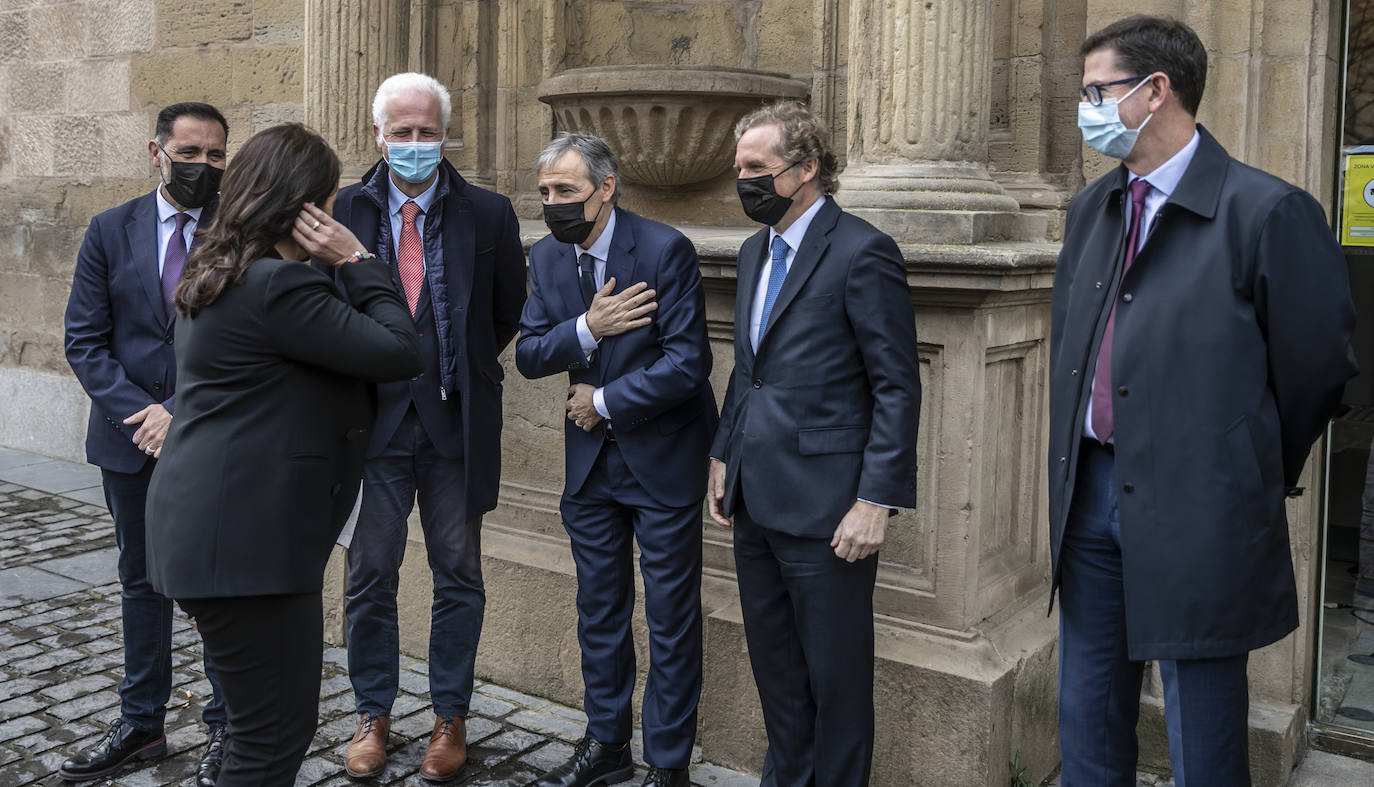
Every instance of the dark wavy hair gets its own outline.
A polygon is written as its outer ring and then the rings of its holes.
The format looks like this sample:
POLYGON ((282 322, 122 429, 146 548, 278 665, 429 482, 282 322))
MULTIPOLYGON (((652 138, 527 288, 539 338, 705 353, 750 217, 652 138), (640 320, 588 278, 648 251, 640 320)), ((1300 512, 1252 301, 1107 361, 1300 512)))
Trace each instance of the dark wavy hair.
POLYGON ((323 206, 336 189, 342 169, 338 157, 320 136, 296 122, 269 128, 250 137, 227 166, 222 182, 217 213, 187 262, 173 299, 178 312, 191 317, 215 302, 227 288, 239 282, 254 260, 274 254, 273 245, 290 236, 293 223, 307 201, 323 206))
POLYGON ((1184 109, 1196 117, 1205 88, 1207 73, 1207 52, 1196 33, 1188 25, 1171 17, 1136 15, 1116 22, 1088 36, 1079 52, 1083 58, 1101 49, 1114 50, 1117 67, 1130 75, 1145 75, 1162 71, 1169 76, 1171 85, 1184 109))

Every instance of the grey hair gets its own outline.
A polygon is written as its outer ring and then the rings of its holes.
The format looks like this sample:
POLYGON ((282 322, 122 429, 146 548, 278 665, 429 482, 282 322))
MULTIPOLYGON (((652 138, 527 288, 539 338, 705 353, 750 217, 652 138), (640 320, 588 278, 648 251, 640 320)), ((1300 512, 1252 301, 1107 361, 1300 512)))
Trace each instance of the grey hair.
POLYGON ((814 159, 818 160, 817 181, 823 194, 832 195, 838 190, 840 165, 832 148, 828 131, 823 121, 799 102, 783 101, 764 106, 747 114, 735 125, 734 134, 736 140, 752 128, 765 125, 778 125, 780 139, 776 152, 789 164, 814 159))
POLYGON ((590 181, 594 188, 599 188, 607 176, 615 175, 616 185, 612 197, 612 204, 617 206, 620 196, 620 176, 617 158, 612 150, 604 140, 594 135, 571 132, 562 132, 541 151, 535 162, 536 172, 540 172, 552 165, 567 152, 571 150, 577 151, 589 170, 590 181))
POLYGON ((383 81, 377 89, 372 106, 373 123, 378 127, 378 143, 382 142, 382 133, 387 122, 387 105, 390 100, 406 92, 417 91, 431 95, 439 101, 441 112, 441 125, 446 130, 449 125, 451 114, 451 100, 449 92, 440 82, 428 75, 415 72, 397 73, 383 81))

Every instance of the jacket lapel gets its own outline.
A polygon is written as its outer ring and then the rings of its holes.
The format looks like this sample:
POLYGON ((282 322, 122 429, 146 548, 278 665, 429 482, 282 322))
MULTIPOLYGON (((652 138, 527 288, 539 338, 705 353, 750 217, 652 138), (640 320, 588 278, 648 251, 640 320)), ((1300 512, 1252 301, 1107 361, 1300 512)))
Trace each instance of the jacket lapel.
POLYGON ((837 222, 840 211, 832 199, 828 199, 815 216, 807 230, 788 270, 781 289, 770 313, 768 325, 761 326, 758 354, 762 354, 770 334, 769 327, 775 323, 795 299, 807 280, 816 268, 829 244, 828 235, 837 222))
POLYGON ((476 232, 474 216, 470 202, 460 192, 463 184, 456 176, 445 202, 444 224, 442 228, 444 263, 449 309, 460 307, 466 310, 470 299, 475 261, 475 246, 476 232))
POLYGON ((153 314, 157 315, 159 323, 165 327, 169 316, 163 302, 158 254, 158 219, 155 196, 151 192, 132 211, 126 224, 126 235, 129 245, 129 258, 137 271, 137 277, 141 282, 153 314))
MULTIPOLYGON (((631 224, 631 217, 624 211, 616 208, 616 224, 606 265, 606 280, 615 279, 616 283, 614 293, 619 293, 636 282, 635 275, 636 259, 633 253, 635 246, 634 233, 631 224)), ((621 337, 617 336, 603 340, 600 355, 601 366, 603 370, 611 368, 610 361, 621 337)))
POLYGON ((737 354, 752 361, 754 352, 750 336, 752 308, 763 263, 763 250, 769 230, 764 229, 749 238, 742 244, 737 267, 737 296, 735 312, 735 327, 734 331, 737 347, 737 354))

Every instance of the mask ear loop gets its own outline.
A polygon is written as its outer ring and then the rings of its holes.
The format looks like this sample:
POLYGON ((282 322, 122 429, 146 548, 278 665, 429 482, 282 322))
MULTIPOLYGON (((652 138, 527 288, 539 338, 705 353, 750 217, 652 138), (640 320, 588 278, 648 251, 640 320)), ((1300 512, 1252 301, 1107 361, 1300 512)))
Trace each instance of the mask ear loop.
MULTIPOLYGON (((1153 73, 1141 81, 1123 96, 1116 100, 1117 114, 1118 122, 1120 118, 1119 109, 1120 104, 1143 86, 1152 82, 1154 75, 1153 73)), ((1130 131, 1140 132, 1154 116, 1155 112, 1150 112, 1147 117, 1139 126, 1134 129, 1126 129, 1130 131)))

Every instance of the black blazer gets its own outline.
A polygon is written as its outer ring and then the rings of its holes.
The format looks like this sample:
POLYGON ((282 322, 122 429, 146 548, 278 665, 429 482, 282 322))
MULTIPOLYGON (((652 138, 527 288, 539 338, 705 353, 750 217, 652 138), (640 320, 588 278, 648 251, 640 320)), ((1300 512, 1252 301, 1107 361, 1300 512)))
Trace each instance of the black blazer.
POLYGON ((240 281, 194 317, 177 318, 178 409, 151 481, 147 505, 147 556, 150 580, 157 592, 176 599, 319 592, 325 564, 357 493, 374 406, 367 381, 385 381, 413 377, 420 368, 415 330, 408 309, 392 285, 389 267, 378 261, 357 262, 337 269, 352 304, 341 299, 328 276, 302 263, 267 258, 255 261, 240 281))
POLYGON ((921 393, 914 317, 902 255, 892 239, 866 222, 843 211, 829 198, 812 220, 780 290, 756 354, 749 339, 750 314, 762 266, 769 264, 767 228, 750 237, 741 247, 735 317, 735 361, 711 455, 727 463, 724 510, 731 514, 741 496, 753 520, 766 527, 806 538, 829 538, 857 498, 903 509, 916 505, 916 446, 921 393))
POLYGON ((1234 160, 1201 125, 1199 146, 1176 188, 1160 208, 1129 271, 1122 276, 1127 170, 1121 165, 1082 190, 1070 205, 1053 288, 1049 391, 1049 520, 1055 587, 1058 583, 1060 549, 1071 507, 1087 402, 1111 299, 1117 298, 1112 357, 1115 456, 1129 658, 1133 660, 1219 658, 1243 653, 1276 641, 1298 626, 1299 618, 1285 507, 1285 488, 1297 483, 1310 449, 1337 407, 1345 382, 1357 372, 1349 342, 1356 325, 1345 260, 1318 201, 1293 185, 1234 160))

